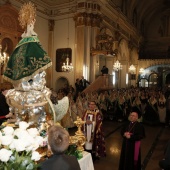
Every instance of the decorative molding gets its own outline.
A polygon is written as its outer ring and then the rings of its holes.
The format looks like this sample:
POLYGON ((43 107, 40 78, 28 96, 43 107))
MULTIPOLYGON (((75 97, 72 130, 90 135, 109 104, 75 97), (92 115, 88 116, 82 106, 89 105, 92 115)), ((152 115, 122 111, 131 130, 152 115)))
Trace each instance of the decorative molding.
POLYGON ((100 27, 100 24, 102 20, 101 15, 97 14, 90 13, 84 12, 78 12, 80 13, 76 13, 74 16, 74 19, 77 27, 78 26, 84 26, 82 25, 86 26, 99 27, 100 27))

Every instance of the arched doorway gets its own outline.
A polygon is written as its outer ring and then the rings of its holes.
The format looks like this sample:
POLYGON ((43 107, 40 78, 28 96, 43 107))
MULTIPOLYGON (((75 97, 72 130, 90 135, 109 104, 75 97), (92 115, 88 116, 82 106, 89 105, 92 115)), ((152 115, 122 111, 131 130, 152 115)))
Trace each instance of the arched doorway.
POLYGON ((141 78, 138 83, 138 86, 141 87, 148 87, 148 80, 145 78, 141 78))
POLYGON ((170 83, 170 73, 168 74, 167 74, 165 82, 167 86, 168 85, 169 87, 170 83))
POLYGON ((158 74, 156 73, 151 73, 149 76, 149 87, 157 87, 158 85, 158 74))
POLYGON ((61 77, 57 79, 56 82, 55 89, 56 93, 60 88, 61 90, 64 86, 68 85, 67 86, 69 85, 68 79, 64 77, 61 77))

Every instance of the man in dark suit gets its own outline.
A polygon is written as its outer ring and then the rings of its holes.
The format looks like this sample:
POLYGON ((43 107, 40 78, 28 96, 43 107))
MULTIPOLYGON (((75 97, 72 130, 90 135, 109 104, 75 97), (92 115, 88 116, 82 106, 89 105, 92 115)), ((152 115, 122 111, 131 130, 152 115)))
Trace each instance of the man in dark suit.
POLYGON ((102 75, 107 74, 108 74, 109 71, 107 67, 105 66, 103 66, 102 70, 101 68, 102 75))
POLYGON ((40 170, 76 170, 80 170, 80 167, 77 159, 73 156, 69 156, 63 153, 67 150, 67 149, 69 145, 69 134, 63 127, 54 125, 55 126, 51 126, 48 131, 48 141, 49 147, 51 150, 51 151, 53 154, 50 158, 41 163, 40 168, 40 170))
POLYGON ((85 79, 84 80, 84 76, 82 76, 80 82, 79 81, 80 85, 81 92, 82 91, 88 86, 86 85, 91 83, 85 79))

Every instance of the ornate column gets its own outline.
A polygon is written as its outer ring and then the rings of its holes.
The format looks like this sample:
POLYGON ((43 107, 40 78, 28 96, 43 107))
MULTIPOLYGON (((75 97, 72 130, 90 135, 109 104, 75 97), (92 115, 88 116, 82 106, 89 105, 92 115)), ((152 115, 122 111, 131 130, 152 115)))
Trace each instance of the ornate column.
POLYGON ((75 66, 75 79, 78 78, 83 75, 83 66, 84 62, 85 46, 85 21, 84 14, 82 13, 78 13, 78 15, 77 13, 75 17, 74 20, 75 18, 76 28, 76 48, 77 52, 76 50, 75 66))
POLYGON ((89 80, 90 79, 90 75, 89 77, 91 71, 90 68, 91 63, 90 54, 91 47, 95 46, 95 40, 96 36, 99 31, 99 26, 98 28, 94 28, 96 27, 96 23, 100 24, 100 22, 98 22, 98 18, 100 18, 100 15, 98 14, 93 14, 94 10, 96 13, 96 10, 100 9, 98 4, 90 2, 84 2, 80 1, 82 2, 78 2, 78 11, 80 11, 76 13, 74 18, 76 26, 76 50, 75 69, 75 79, 83 75, 89 80), (88 12, 89 10, 90 7, 91 9, 90 13, 88 12))
POLYGON ((49 28, 49 32, 48 47, 48 54, 52 61, 53 61, 53 65, 49 68, 47 69, 46 74, 47 72, 46 79, 47 83, 46 83, 48 88, 51 88, 52 86, 53 75, 52 72, 53 69, 51 68, 55 67, 54 64, 55 64, 54 59, 55 56, 53 56, 54 40, 54 31, 55 21, 53 20, 49 20, 48 23, 49 28))

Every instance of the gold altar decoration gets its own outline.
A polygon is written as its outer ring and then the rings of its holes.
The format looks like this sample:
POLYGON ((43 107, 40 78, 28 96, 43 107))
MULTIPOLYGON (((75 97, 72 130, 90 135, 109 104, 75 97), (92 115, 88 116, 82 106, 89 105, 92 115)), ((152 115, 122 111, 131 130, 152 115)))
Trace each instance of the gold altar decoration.
MULTIPOLYGON (((85 122, 86 121, 81 121, 83 120, 79 117, 78 116, 76 121, 74 121, 74 122, 78 128, 78 130, 76 131, 74 136, 70 136, 70 139, 69 144, 72 145, 76 145, 78 151, 82 152, 84 151, 84 147, 83 147, 85 143, 85 137, 81 129, 85 122)), ((51 150, 50 150, 46 147, 42 148, 38 148, 37 150, 41 155, 41 161, 43 161, 46 157, 50 157, 52 154, 51 150)), ((56 123, 54 124, 56 124, 61 126, 62 125, 58 122, 56 123)))
POLYGON ((26 28, 26 26, 31 24, 33 20, 34 21, 36 17, 36 9, 33 3, 29 2, 27 3, 25 3, 21 8, 19 12, 19 17, 18 19, 22 28, 26 28))
POLYGON ((82 129, 83 124, 84 126, 85 121, 81 121, 83 120, 78 116, 76 121, 74 121, 74 122, 78 128, 79 129, 75 132, 75 136, 70 136, 70 144, 76 144, 77 148, 77 150, 82 152, 83 150, 84 152, 84 147, 83 147, 85 143, 86 138, 85 137, 81 129, 82 129))

